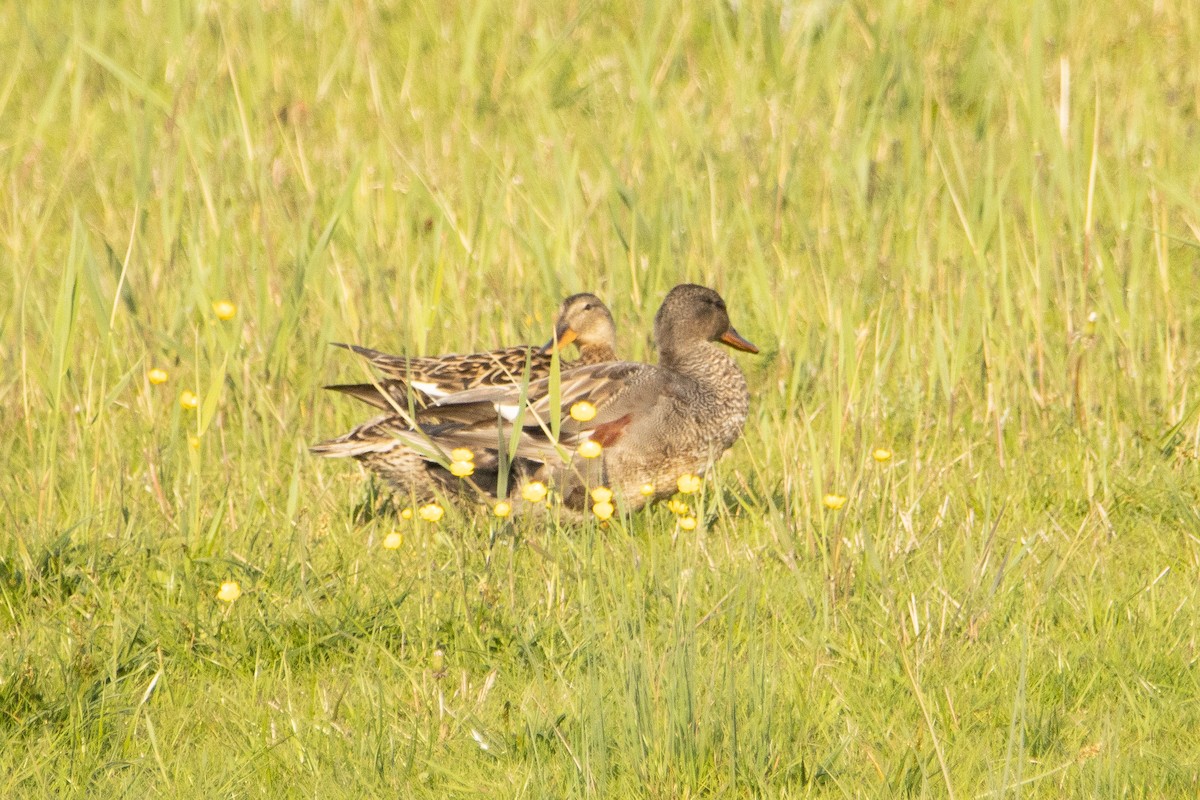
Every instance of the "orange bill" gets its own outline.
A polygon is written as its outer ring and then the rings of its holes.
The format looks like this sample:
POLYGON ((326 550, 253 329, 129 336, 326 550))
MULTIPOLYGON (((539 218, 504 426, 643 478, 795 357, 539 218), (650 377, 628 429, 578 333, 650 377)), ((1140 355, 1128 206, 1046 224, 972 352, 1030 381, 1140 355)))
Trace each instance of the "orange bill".
POLYGON ((740 335, 734 328, 730 327, 720 338, 719 340, 733 348, 753 354, 757 354, 759 350, 755 345, 740 335))
POLYGON ((577 339, 578 333, 569 327, 564 327, 560 330, 556 331, 556 337, 543 346, 542 352, 553 352, 561 349, 577 339))

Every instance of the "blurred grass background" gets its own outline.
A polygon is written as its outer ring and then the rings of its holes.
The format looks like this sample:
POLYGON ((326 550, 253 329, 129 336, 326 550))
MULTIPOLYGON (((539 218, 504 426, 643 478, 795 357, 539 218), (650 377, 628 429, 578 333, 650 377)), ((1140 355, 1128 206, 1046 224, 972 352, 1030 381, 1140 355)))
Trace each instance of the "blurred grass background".
POLYGON ((1200 6, 1167 0, 1144 4, 491 2, 167 3, 0 5, 0 313, 0 510, 0 796, 676 796, 1195 797, 1200 779, 1197 345, 1200 214, 1200 6), (613 306, 626 356, 650 358, 649 321, 666 290, 684 280, 714 285, 762 356, 741 357, 755 397, 746 433, 708 484, 701 530, 684 534, 661 508, 604 531, 524 520, 505 528, 466 508, 436 526, 399 519, 355 466, 311 459, 305 447, 366 418, 363 409, 319 389, 363 369, 327 342, 349 340, 396 352, 460 351, 546 339, 555 304, 570 291, 595 290, 613 306), (215 595, 227 578, 246 593, 227 607, 215 595), (213 301, 235 302, 233 320, 216 319, 213 301), (379 547, 393 529, 405 535, 398 552, 379 547), (825 493, 849 498, 836 513, 821 504, 825 493))

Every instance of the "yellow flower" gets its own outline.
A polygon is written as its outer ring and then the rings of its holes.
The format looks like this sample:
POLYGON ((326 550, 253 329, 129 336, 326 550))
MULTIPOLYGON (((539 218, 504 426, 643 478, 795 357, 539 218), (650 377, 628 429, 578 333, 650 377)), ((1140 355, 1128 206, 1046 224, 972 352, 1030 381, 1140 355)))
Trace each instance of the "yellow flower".
POLYGON ((540 481, 532 481, 524 486, 522 490, 522 495, 525 500, 532 503, 540 503, 547 497, 547 489, 544 483, 540 481))
POLYGON ((153 368, 148 371, 147 376, 150 383, 154 385, 158 385, 164 383, 168 380, 168 373, 164 370, 160 368, 153 368))
POLYGON ((213 303, 212 307, 215 314, 221 321, 227 321, 233 318, 237 312, 236 306, 231 302, 227 300, 222 300, 213 303))
POLYGON ((197 436, 193 435, 189 435, 187 441, 190 448, 194 450, 199 450, 201 443, 201 439, 197 436))
POLYGON ((512 512, 512 507, 510 503, 504 500, 497 502, 493 509, 494 515, 501 518, 506 518, 510 516, 512 512))
POLYGON ((603 486, 592 489, 590 495, 593 501, 597 503, 607 503, 611 501, 613 496, 612 490, 603 486))
POLYGON ((450 466, 450 471, 452 475, 462 478, 469 476, 474 473, 474 466, 472 462, 465 460, 454 460, 450 466))
POLYGON ((684 516, 679 519, 678 523, 681 528, 686 531, 691 531, 695 529, 697 525, 697 521, 695 517, 691 516, 684 516))
POLYGON ((410 508, 404 508, 400 513, 401 518, 405 520, 411 520, 413 517, 413 510, 410 508))
POLYGON ((606 502, 596 502, 593 506, 592 510, 596 517, 602 521, 610 519, 614 512, 614 507, 610 502, 604 501, 606 502))
POLYGON ((690 510, 688 505, 680 500, 674 498, 668 501, 667 506, 671 512, 679 516, 683 516, 688 514, 690 510))
POLYGON ((422 506, 418 509, 418 513, 422 520, 435 523, 442 519, 444 513, 444 509, 436 503, 432 503, 422 506))
POLYGON ((841 509, 847 501, 847 497, 831 493, 824 495, 823 502, 826 508, 836 511, 841 509))
POLYGON ((391 532, 384 539, 382 545, 385 549, 394 550, 398 549, 402 546, 403 538, 399 532, 391 532))
POLYGON ((450 456, 452 461, 465 462, 472 462, 474 458, 473 452, 468 448, 459 447, 461 448, 455 448, 451 451, 450 456))
POLYGON ((224 581, 221 585, 216 597, 222 601, 228 603, 233 603, 241 596, 242 592, 239 585, 236 581, 224 581))
POLYGON ((198 407, 199 399, 195 393, 189 390, 186 390, 181 393, 180 400, 181 407, 187 410, 193 410, 198 407))
POLYGON ((584 458, 594 458, 600 455, 603 448, 599 443, 589 439, 580 444, 578 448, 578 453, 584 458))
POLYGON ((573 404, 570 409, 570 416, 575 420, 581 422, 588 422, 595 418, 597 411, 596 407, 591 403, 587 401, 581 401, 573 404))
POLYGON ((872 453, 872 458, 879 463, 884 463, 890 460, 893 454, 890 450, 883 448, 877 448, 872 453))
POLYGON ((652 496, 655 492, 655 486, 651 483, 644 483, 640 489, 640 493, 644 496, 652 496))
POLYGON ((686 474, 679 477, 677 481, 677 486, 680 493, 687 494, 696 493, 699 489, 701 484, 701 480, 699 476, 692 474, 686 474))

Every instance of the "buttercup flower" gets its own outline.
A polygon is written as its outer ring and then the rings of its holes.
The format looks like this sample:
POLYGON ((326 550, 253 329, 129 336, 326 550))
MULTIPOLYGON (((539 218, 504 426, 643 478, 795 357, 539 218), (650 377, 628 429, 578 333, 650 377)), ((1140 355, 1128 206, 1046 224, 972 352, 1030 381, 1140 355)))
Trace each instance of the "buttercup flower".
POLYGON ((588 422, 595 418, 597 411, 596 407, 591 403, 587 401, 580 401, 573 404, 570 409, 570 416, 575 420, 581 422, 588 422))
POLYGON ((147 376, 150 383, 154 385, 158 385, 164 383, 168 380, 168 373, 164 370, 160 368, 153 368, 148 371, 147 376))
POLYGON ((612 490, 606 487, 601 486, 591 490, 590 495, 592 499, 595 503, 606 503, 611 501, 613 496, 612 490))
POLYGON ((604 501, 606 502, 596 502, 593 506, 592 511, 599 520, 604 521, 610 519, 614 512, 614 507, 610 502, 604 501))
POLYGON ((701 484, 701 480, 699 476, 692 474, 686 474, 679 477, 677 481, 677 486, 680 493, 687 494, 696 493, 699 489, 701 484))
POLYGON ((450 471, 452 475, 462 478, 469 476, 474 473, 474 466, 471 461, 463 460, 454 460, 450 466, 450 471))
POLYGON ((233 318, 237 312, 236 306, 231 302, 227 300, 222 300, 213 303, 212 307, 215 314, 221 321, 227 321, 233 318))
POLYGON ((594 458, 600 455, 603 448, 599 443, 589 439, 580 444, 578 448, 578 453, 585 458, 594 458))
POLYGON ((679 518, 678 523, 680 528, 686 531, 691 531, 695 529, 697 525, 697 521, 695 517, 689 516, 679 518))
POLYGON ((879 463, 884 463, 892 458, 892 451, 884 448, 877 448, 872 453, 872 458, 879 463))
POLYGON ((547 497, 547 488, 543 482, 539 481, 532 481, 524 486, 522 490, 522 497, 527 501, 533 503, 540 503, 547 497))
POLYGON ((404 508, 400 513, 401 518, 405 520, 411 520, 413 517, 413 510, 410 508, 404 508))
POLYGON ((382 545, 385 549, 395 550, 400 548, 403 540, 402 535, 398 532, 391 532, 384 539, 382 545))
POLYGON ((504 500, 497 502, 493 509, 494 515, 500 518, 506 518, 510 516, 512 512, 512 507, 510 503, 504 500))
POLYGON ((180 406, 186 410, 193 410, 197 408, 199 403, 199 398, 195 393, 189 390, 184 390, 180 396, 180 406))
POLYGON ((683 516, 689 514, 690 510, 688 505, 679 499, 673 498, 667 502, 668 509, 673 513, 679 516, 683 516))
POLYGON ((222 601, 228 603, 232 603, 241 597, 242 592, 239 585, 236 581, 224 581, 221 585, 216 597, 222 601))
POLYGON ((468 448, 459 447, 461 448, 454 448, 450 453, 450 457, 452 461, 467 462, 472 462, 474 458, 473 452, 468 448))
POLYGON ((644 496, 649 496, 655 494, 655 488, 653 484, 649 483, 644 483, 640 489, 640 493, 644 496))
POLYGON ((831 493, 824 495, 823 502, 826 508, 836 511, 841 509, 847 501, 847 497, 831 493))
POLYGON ((419 516, 425 521, 435 523, 441 520, 444 514, 444 509, 435 502, 419 507, 418 512, 419 516))

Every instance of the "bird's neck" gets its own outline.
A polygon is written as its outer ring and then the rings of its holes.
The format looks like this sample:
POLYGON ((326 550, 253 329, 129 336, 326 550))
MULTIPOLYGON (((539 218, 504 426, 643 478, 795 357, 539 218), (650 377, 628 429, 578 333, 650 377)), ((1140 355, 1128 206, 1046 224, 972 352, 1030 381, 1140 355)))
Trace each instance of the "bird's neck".
POLYGON ((660 364, 679 373, 686 375, 703 384, 712 394, 721 399, 731 399, 744 396, 747 390, 745 379, 736 362, 724 348, 714 343, 705 341, 699 344, 691 344, 685 349, 666 349, 660 355, 660 364))

